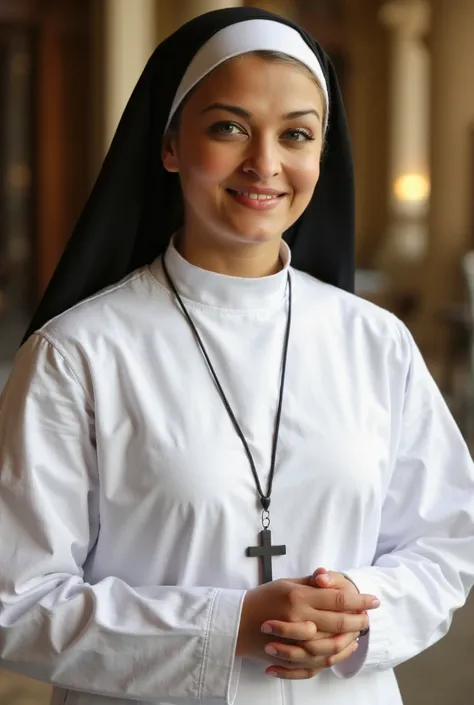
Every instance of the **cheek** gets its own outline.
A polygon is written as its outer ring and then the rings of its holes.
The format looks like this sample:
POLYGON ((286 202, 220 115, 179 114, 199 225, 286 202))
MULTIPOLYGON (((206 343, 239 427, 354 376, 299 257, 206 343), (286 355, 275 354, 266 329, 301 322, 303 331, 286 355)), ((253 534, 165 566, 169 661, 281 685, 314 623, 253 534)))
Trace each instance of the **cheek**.
POLYGON ((226 148, 222 145, 211 145, 203 146, 197 145, 186 148, 183 144, 183 153, 182 164, 186 165, 181 171, 181 176, 184 187, 205 189, 217 187, 234 172, 238 165, 238 160, 233 150, 226 148))
POLYGON ((298 164, 293 166, 290 170, 292 185, 296 196, 301 195, 301 196, 310 198, 318 181, 320 173, 320 158, 312 156, 299 161, 298 164))

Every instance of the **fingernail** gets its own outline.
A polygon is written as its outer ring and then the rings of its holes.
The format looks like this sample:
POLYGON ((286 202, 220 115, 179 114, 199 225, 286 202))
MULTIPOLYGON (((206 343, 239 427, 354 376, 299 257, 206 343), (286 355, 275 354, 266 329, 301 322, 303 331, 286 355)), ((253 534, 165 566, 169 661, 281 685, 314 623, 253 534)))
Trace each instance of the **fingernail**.
POLYGON ((268 655, 275 656, 279 653, 278 652, 276 648, 270 645, 265 647, 265 651, 268 655))
POLYGON ((354 643, 353 648, 353 652, 355 652, 359 647, 359 645, 357 641, 355 642, 354 643))
POLYGON ((268 671, 265 673, 269 676, 276 677, 278 677, 278 674, 276 672, 272 671, 268 671))
POLYGON ((380 600, 379 600, 375 598, 372 602, 371 605, 375 608, 380 606, 380 600))
POLYGON ((325 584, 329 584, 331 580, 330 576, 325 574, 317 576, 319 581, 325 583, 325 584))
POLYGON ((272 628, 270 625, 264 624, 261 628, 261 632, 264 633, 268 634, 272 633, 272 628))

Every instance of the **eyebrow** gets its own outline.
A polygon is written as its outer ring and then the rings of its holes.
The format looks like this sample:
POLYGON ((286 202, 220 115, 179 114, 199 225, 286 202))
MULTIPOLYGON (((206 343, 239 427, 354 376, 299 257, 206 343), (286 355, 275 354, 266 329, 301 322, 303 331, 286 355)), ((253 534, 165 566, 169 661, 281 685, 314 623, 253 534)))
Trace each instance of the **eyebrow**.
MULTIPOLYGON (((234 114, 242 118, 249 120, 253 117, 250 112, 239 106, 222 103, 214 103, 202 110, 202 113, 206 113, 215 110, 223 110, 234 114)), ((316 116, 320 120, 322 120, 318 112, 314 109, 305 109, 303 110, 293 111, 282 116, 282 119, 289 120, 300 118, 311 114, 316 116)))

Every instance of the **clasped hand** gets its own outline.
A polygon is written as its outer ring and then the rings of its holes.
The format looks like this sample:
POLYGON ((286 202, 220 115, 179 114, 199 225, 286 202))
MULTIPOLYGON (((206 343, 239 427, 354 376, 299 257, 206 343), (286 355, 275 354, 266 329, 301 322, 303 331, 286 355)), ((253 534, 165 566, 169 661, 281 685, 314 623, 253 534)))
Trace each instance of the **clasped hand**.
POLYGON ((357 639, 361 631, 368 627, 368 617, 365 611, 377 608, 380 604, 375 596, 360 594, 355 586, 341 574, 319 569, 310 577, 293 580, 277 580, 249 591, 244 598, 236 655, 265 660, 272 665, 265 670, 267 674, 293 680, 311 678, 326 668, 344 661, 357 649, 357 639))

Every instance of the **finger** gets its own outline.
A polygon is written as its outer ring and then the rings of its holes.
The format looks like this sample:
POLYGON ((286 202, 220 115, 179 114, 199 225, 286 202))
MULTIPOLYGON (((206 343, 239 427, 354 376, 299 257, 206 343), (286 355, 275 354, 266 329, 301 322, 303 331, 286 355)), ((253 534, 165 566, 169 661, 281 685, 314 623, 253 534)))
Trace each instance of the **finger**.
POLYGON ((272 666, 265 671, 266 674, 286 680, 304 680, 313 678, 325 669, 287 669, 283 667, 272 666))
POLYGON ((310 655, 306 649, 300 646, 280 643, 270 643, 265 648, 265 652, 268 656, 293 664, 297 664, 298 667, 302 666, 310 668, 325 667, 326 663, 326 657, 317 657, 310 655))
POLYGON ((320 567, 312 574, 312 579, 315 584, 320 587, 328 587, 330 584, 332 587, 332 577, 330 573, 326 568, 320 567))
POLYGON ((318 640, 312 640, 301 645, 311 656, 316 657, 323 656, 325 657, 335 655, 343 651, 357 640, 359 634, 358 632, 354 633, 350 633, 337 635, 332 637, 318 640))
POLYGON ((316 625, 312 622, 308 621, 304 622, 284 622, 275 620, 264 622, 261 629, 263 633, 291 640, 302 641, 308 641, 317 637, 318 631, 316 625))
POLYGON ((325 571, 325 569, 318 569, 313 575, 313 582, 320 587, 329 587, 337 589, 350 589, 358 592, 357 587, 343 575, 339 573, 330 571, 325 571))
POLYGON ((337 612, 323 611, 319 611, 315 619, 318 625, 319 630, 339 635, 351 632, 361 632, 368 628, 369 624, 369 619, 367 615, 363 614, 350 614, 337 612))
MULTIPOLYGON (((359 612, 379 608, 380 602, 374 595, 361 594, 331 589, 320 590, 308 594, 308 605, 317 610, 348 612, 359 612)), ((314 620, 318 627, 319 627, 318 621, 314 620)), ((356 629, 351 630, 356 632, 356 629)))
POLYGON ((324 588, 331 587, 336 588, 338 587, 333 581, 329 574, 322 574, 313 576, 313 583, 319 587, 324 588))
POLYGON ((328 666, 331 667, 336 665, 344 661, 354 654, 358 647, 358 641, 352 641, 347 647, 337 654, 332 656, 328 657, 327 662, 328 666))
POLYGON ((297 644, 287 644, 280 642, 271 642, 265 646, 265 652, 270 656, 294 663, 316 667, 326 665, 325 659, 329 656, 337 655, 355 642, 358 635, 357 633, 352 633, 329 638, 304 642, 297 644), (315 663, 315 659, 321 659, 321 663, 315 663))

